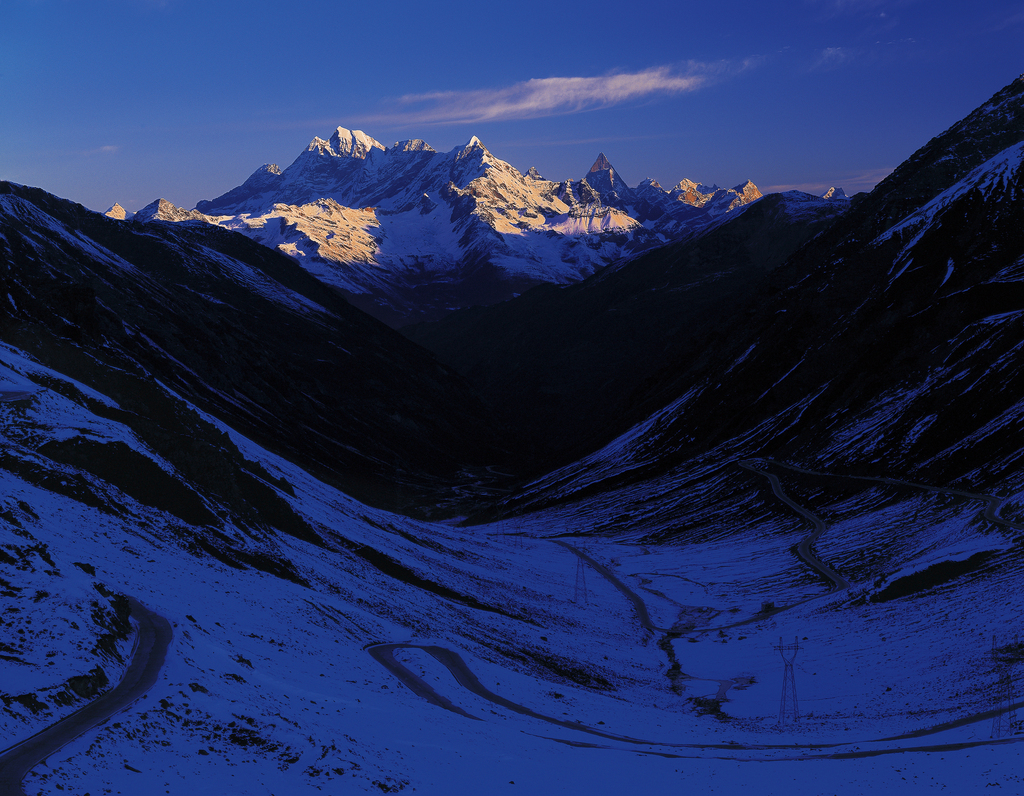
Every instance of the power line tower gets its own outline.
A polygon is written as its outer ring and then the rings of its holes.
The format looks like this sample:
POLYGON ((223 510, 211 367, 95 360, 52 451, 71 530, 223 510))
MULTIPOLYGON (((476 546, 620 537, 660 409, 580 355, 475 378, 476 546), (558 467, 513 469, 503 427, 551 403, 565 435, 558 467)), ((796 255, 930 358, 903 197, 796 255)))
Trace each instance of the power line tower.
POLYGON ((577 555, 577 561, 575 585, 575 589, 573 602, 579 605, 589 605, 588 594, 585 575, 585 564, 583 558, 577 555))
POLYGON ((521 549, 524 547, 523 532, 521 528, 519 520, 512 520, 512 529, 513 539, 512 537, 513 548, 517 549, 521 549))
POLYGON ((999 657, 997 639, 993 634, 992 651, 992 656, 995 663, 998 676, 998 682, 996 688, 996 708, 997 712, 993 719, 991 738, 1002 738, 1013 734, 1017 723, 1014 702, 1013 684, 1008 664, 999 657))
POLYGON ((794 644, 784 644, 781 636, 779 644, 774 647, 780 654, 784 662, 784 671, 778 723, 783 725, 790 716, 793 721, 799 721, 799 712, 794 669, 794 661, 799 649, 798 640, 794 637, 794 644))

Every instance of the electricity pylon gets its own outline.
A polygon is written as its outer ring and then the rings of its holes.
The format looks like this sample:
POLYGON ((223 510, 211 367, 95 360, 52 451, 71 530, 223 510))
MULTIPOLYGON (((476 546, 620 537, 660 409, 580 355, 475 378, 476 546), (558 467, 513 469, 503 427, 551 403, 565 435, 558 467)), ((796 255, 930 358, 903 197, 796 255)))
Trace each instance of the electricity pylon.
POLYGON ((784 724, 790 715, 794 721, 799 721, 799 712, 797 694, 795 682, 794 661, 800 646, 795 636, 793 645, 783 644, 781 636, 779 644, 773 647, 780 653, 785 665, 779 713, 779 725, 784 724))
POLYGON ((577 556, 577 562, 575 586, 574 599, 575 604, 589 605, 588 592, 586 584, 585 571, 585 565, 584 561, 581 557, 577 556))
POLYGON ((997 712, 993 719, 991 738, 1002 738, 1013 734, 1016 726, 1016 712, 1014 706, 1014 698, 1012 677, 1007 663, 999 659, 996 637, 993 634, 992 651, 992 656, 997 668, 998 678, 996 689, 996 708, 997 712))

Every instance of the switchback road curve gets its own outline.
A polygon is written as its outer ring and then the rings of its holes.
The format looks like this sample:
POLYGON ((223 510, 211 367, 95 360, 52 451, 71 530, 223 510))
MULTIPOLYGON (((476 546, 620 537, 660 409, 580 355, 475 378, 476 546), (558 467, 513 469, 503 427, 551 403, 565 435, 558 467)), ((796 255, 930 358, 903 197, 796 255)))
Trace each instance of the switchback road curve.
POLYGON ((163 617, 151 611, 136 600, 129 597, 132 621, 136 628, 136 640, 130 662, 120 682, 107 692, 99 696, 77 711, 20 743, 0 753, 0 794, 7 796, 27 796, 21 784, 29 771, 48 757, 130 705, 145 694, 154 684, 165 659, 173 634, 170 623, 163 617))

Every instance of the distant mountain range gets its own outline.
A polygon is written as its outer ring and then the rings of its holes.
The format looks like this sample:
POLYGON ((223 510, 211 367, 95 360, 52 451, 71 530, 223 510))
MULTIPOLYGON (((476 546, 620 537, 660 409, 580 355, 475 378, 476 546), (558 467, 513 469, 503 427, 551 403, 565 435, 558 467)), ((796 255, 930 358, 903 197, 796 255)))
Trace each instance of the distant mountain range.
POLYGON ((546 181, 534 168, 524 174, 495 156, 476 138, 448 152, 438 152, 420 139, 401 141, 387 148, 367 134, 338 127, 327 140, 317 137, 284 171, 272 163, 261 167, 238 187, 189 211, 160 200, 139 211, 138 220, 204 220, 232 229, 292 256, 322 281, 341 291, 354 305, 395 326, 439 318, 455 308, 499 303, 539 283, 569 284, 592 274, 603 266, 696 232, 720 217, 761 197, 751 181, 727 190, 684 180, 668 191, 650 178, 633 189, 626 185, 602 152, 582 180, 546 181))

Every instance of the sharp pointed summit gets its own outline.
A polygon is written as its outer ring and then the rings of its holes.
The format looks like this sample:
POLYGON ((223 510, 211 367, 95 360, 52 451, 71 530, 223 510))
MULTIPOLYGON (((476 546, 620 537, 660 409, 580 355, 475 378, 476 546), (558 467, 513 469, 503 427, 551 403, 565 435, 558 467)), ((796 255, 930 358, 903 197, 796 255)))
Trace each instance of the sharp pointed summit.
POLYGON ((600 195, 602 203, 609 206, 622 207, 633 204, 634 198, 633 192, 622 179, 602 151, 598 156, 584 180, 600 195))

